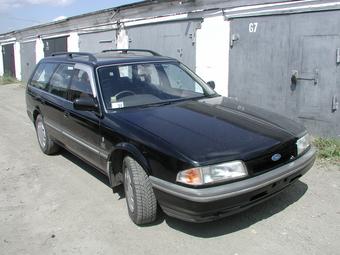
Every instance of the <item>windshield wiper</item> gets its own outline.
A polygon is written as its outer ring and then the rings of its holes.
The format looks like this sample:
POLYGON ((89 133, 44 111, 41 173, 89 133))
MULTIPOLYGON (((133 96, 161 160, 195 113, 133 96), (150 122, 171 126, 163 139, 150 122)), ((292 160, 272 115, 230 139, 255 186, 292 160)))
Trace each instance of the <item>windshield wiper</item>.
POLYGON ((143 105, 138 106, 142 108, 153 107, 160 106, 169 105, 177 101, 164 101, 166 102, 161 102, 151 103, 143 105))

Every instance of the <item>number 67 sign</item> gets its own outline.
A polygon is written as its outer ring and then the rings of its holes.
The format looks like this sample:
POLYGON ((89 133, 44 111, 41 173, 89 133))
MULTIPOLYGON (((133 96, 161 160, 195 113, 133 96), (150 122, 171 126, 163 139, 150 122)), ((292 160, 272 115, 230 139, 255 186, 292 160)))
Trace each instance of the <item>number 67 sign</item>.
POLYGON ((256 33, 258 25, 258 23, 256 22, 252 23, 249 23, 249 24, 248 28, 250 33, 256 33))

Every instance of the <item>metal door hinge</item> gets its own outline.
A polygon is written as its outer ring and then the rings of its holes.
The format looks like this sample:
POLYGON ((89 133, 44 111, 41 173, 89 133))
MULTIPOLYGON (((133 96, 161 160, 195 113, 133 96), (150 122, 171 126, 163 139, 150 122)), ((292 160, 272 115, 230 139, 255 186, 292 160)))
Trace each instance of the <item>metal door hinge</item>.
POLYGON ((238 34, 233 34, 231 35, 230 44, 231 49, 234 45, 235 43, 235 42, 239 40, 240 39, 240 35, 238 34))

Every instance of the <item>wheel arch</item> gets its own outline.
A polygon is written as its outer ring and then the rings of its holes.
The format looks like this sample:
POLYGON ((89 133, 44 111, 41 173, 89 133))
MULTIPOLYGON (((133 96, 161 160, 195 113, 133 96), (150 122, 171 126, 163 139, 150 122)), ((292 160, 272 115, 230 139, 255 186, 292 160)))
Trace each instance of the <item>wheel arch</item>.
POLYGON ((149 176, 152 172, 150 166, 147 160, 141 151, 134 145, 126 142, 123 142, 118 144, 113 148, 109 154, 108 159, 107 169, 111 186, 114 187, 120 185, 122 182, 122 163, 125 156, 130 156, 139 163, 149 176))
POLYGON ((41 114, 41 112, 39 108, 38 107, 34 109, 33 112, 33 121, 35 124, 36 119, 39 114, 41 114))

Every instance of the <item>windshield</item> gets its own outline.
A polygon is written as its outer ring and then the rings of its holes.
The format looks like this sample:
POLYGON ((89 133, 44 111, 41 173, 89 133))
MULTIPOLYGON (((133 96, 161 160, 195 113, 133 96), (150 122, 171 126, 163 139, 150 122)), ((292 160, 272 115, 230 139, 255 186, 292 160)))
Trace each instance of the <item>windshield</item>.
POLYGON ((138 106, 147 106, 173 102, 180 100, 199 98, 203 96, 208 96, 217 94, 201 80, 191 71, 183 65, 175 63, 139 63, 141 64, 122 65, 118 65, 102 67, 98 69, 100 85, 104 101, 107 109, 113 109, 138 106))

